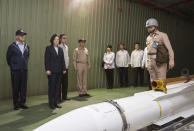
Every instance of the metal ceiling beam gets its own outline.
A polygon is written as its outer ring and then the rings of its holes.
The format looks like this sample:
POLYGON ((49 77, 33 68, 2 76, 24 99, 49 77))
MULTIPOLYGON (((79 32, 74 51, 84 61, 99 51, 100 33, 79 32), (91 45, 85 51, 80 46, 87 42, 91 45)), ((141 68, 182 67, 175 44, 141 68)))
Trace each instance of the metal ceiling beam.
POLYGON ((165 7, 163 7, 151 2, 148 0, 136 0, 145 5, 147 5, 153 7, 153 8, 162 10, 174 15, 184 18, 188 20, 190 20, 194 21, 193 17, 189 16, 186 15, 178 11, 171 10, 165 7))
POLYGON ((168 8, 180 5, 188 3, 194 1, 192 0, 182 0, 171 4, 165 7, 168 8))

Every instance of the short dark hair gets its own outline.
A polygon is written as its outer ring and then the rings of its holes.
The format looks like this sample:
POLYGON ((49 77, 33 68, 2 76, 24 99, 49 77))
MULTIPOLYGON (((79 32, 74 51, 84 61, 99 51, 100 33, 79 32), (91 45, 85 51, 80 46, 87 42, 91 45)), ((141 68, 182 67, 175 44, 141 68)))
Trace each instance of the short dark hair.
POLYGON ((135 42, 134 45, 138 44, 140 47, 140 43, 139 42, 135 42))
POLYGON ((118 44, 124 46, 126 45, 123 43, 118 44))
POLYGON ((67 35, 65 34, 60 34, 59 37, 59 43, 61 43, 61 41, 64 35, 65 36, 67 35))
POLYGON ((108 48, 112 49, 112 45, 107 45, 107 49, 108 48))
POLYGON ((64 35, 65 37, 66 35, 66 34, 60 34, 59 37, 60 41, 64 35))
POLYGON ((52 44, 53 46, 53 44, 55 37, 60 37, 56 34, 53 34, 50 39, 51 46, 52 44))
POLYGON ((80 42, 86 43, 86 40, 85 39, 82 39, 78 40, 78 43, 82 43, 80 42))

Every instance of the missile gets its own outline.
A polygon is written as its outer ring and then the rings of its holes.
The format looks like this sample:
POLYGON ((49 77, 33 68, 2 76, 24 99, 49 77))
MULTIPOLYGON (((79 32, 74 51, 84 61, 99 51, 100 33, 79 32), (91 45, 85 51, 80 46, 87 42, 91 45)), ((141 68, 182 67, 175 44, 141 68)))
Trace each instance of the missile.
POLYGON ((168 91, 166 93, 159 91, 154 91, 154 90, 137 93, 132 96, 115 100, 107 100, 101 103, 91 105, 76 109, 70 112, 56 118, 42 125, 33 131, 135 131, 143 128, 153 124, 161 126, 167 123, 180 117, 187 118, 194 114, 194 81, 191 81, 187 83, 180 83, 176 84, 168 85, 166 87, 168 91))

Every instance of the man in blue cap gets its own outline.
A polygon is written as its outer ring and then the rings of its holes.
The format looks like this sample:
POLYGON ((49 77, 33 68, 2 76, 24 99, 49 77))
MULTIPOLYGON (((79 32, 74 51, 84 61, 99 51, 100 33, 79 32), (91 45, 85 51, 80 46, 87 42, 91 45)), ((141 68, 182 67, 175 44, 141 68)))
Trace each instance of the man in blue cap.
POLYGON ((10 67, 11 75, 12 86, 13 94, 13 100, 14 110, 18 110, 19 108, 26 109, 29 107, 25 105, 26 99, 27 82, 27 78, 28 60, 29 58, 30 53, 29 51, 29 47, 25 42, 25 36, 28 34, 23 31, 22 29, 16 31, 16 42, 14 42, 8 47, 7 54, 6 59, 7 57, 7 62, 10 67))

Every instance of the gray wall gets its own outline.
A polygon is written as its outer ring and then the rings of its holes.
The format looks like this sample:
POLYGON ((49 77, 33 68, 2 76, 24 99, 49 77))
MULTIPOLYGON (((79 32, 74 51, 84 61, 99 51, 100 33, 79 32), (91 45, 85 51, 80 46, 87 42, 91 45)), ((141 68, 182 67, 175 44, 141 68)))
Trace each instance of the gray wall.
MULTIPOLYGON (((0 98, 7 98, 11 97, 11 84, 9 67, 7 65, 5 57, 7 48, 15 39, 15 31, 20 28, 24 29, 28 34, 26 40, 31 49, 31 54, 29 63, 28 84, 28 95, 32 95, 47 94, 47 79, 45 75, 44 64, 44 54, 45 48, 49 43, 50 36, 54 33, 66 33, 68 36, 68 45, 70 50, 69 55, 70 55, 69 90, 76 90, 76 76, 73 69, 72 58, 73 49, 78 46, 77 41, 81 36, 88 40, 86 45, 89 50, 91 58, 92 68, 89 72, 88 77, 88 89, 106 87, 106 81, 104 71, 101 67, 102 58, 107 44, 112 44, 115 52, 118 48, 118 42, 124 42, 130 54, 134 47, 134 42, 140 42, 143 49, 145 46, 145 40, 148 35, 145 28, 145 22, 147 18, 154 17, 160 21, 160 30, 168 33, 171 42, 175 51, 175 62, 176 66, 175 69, 168 74, 168 77, 179 76, 179 70, 183 67, 188 67, 194 73, 192 49, 194 42, 193 32, 194 28, 193 23, 188 22, 158 10, 154 10, 139 4, 132 2, 130 4, 129 0, 86 0, 79 3, 79 0, 0 0, 0 98), (119 8, 123 8, 120 13, 119 8)), ((115 70, 115 86, 118 86, 118 74, 115 70)), ((130 71, 130 79, 132 82, 132 74, 130 71)))

